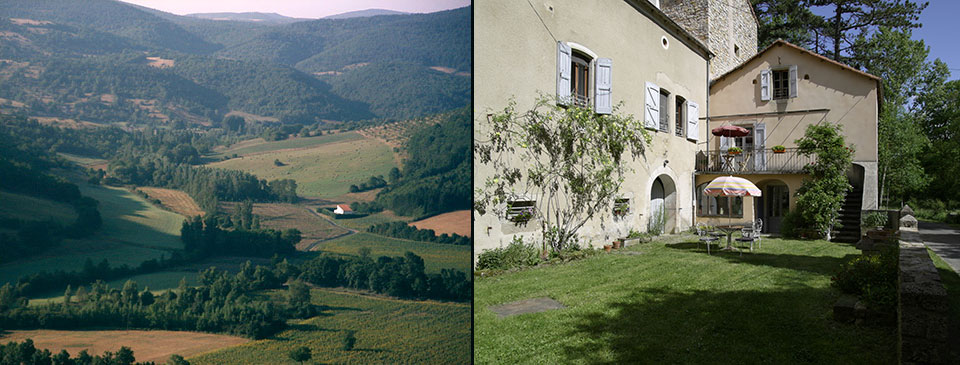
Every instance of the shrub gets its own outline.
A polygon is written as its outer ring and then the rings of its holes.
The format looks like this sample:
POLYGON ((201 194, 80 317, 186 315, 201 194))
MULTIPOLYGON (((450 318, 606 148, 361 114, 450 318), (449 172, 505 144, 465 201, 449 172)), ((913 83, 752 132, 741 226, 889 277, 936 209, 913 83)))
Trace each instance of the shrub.
POLYGON ((864 227, 872 228, 874 227, 885 226, 888 220, 887 214, 884 212, 872 212, 865 215, 862 219, 861 225, 864 227))
POLYGON ((898 250, 895 245, 883 250, 879 255, 862 255, 847 262, 837 274, 831 278, 833 285, 845 293, 859 296, 876 309, 887 312, 894 311, 897 303, 898 257, 898 250))
POLYGON ((511 243, 504 247, 482 251, 478 257, 477 270, 492 269, 497 269, 504 270, 531 266, 535 266, 540 262, 539 251, 535 246, 524 243, 522 237, 516 236, 511 243))

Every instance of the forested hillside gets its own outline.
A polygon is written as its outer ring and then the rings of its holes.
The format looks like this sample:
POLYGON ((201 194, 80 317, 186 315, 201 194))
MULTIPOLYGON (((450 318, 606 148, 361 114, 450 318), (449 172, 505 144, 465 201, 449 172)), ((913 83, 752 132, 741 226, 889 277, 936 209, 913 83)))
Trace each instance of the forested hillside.
MULTIPOLYGON (((277 21, 263 22, 206 19, 171 14, 111 0, 63 1, 41 0, 0 1, 0 30, 4 35, 0 50, 0 98, 34 116, 69 117, 100 123, 164 124, 178 121, 188 124, 216 124, 231 110, 290 121, 311 123, 322 120, 351 121, 375 118, 401 118, 418 117, 466 105, 470 98, 470 10, 465 8, 435 13, 296 21, 292 18, 267 17, 277 21)), ((255 14, 213 14, 206 18, 242 19, 259 16, 255 14)))

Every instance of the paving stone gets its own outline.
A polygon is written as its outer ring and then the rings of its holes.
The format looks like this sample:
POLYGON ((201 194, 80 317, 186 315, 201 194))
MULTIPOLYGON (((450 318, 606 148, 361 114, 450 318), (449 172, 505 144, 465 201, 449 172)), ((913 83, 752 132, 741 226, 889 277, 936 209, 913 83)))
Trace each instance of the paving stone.
POLYGON ((564 305, 548 297, 537 298, 529 299, 488 307, 497 314, 500 319, 508 316, 521 314, 542 312, 550 310, 567 308, 564 305))

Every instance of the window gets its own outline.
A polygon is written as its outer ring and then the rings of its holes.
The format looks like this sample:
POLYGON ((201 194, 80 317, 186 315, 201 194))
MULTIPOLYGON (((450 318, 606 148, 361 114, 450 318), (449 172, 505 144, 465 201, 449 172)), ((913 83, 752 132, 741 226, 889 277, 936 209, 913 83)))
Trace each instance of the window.
POLYGON ((707 196, 703 191, 707 184, 705 183, 697 187, 697 216, 704 217, 709 217, 713 216, 722 217, 731 217, 742 218, 743 214, 743 197, 715 197, 707 196))
POLYGON ((790 94, 789 92, 790 88, 790 81, 789 74, 788 70, 772 70, 773 92, 773 99, 777 100, 782 99, 788 99, 790 94))
POLYGON ((557 70, 557 104, 564 106, 575 106, 585 108, 591 108, 598 114, 612 114, 612 104, 611 84, 612 60, 608 58, 598 58, 594 53, 575 43, 557 42, 558 47, 557 70))
POLYGON ((625 198, 619 198, 615 200, 612 213, 616 217, 622 217, 627 215, 630 211, 630 206, 629 199, 625 198))
POLYGON ((683 137, 684 135, 684 126, 688 121, 684 114, 685 114, 686 110, 684 103, 685 103, 685 99, 678 95, 675 99, 675 135, 683 137))
POLYGON ((578 52, 574 52, 571 57, 572 61, 571 70, 571 95, 573 105, 580 107, 586 107, 590 105, 589 93, 590 87, 589 83, 590 79, 589 60, 587 56, 583 55, 578 52))
POLYGON ((533 218, 535 213, 536 207, 535 208, 536 201, 512 201, 508 203, 506 214, 507 220, 517 223, 523 223, 527 222, 533 218))
POLYGON ((668 132, 669 122, 668 101, 669 97, 669 93, 665 90, 661 89, 659 99, 660 97, 659 106, 660 107, 659 114, 659 131, 664 132, 668 132))

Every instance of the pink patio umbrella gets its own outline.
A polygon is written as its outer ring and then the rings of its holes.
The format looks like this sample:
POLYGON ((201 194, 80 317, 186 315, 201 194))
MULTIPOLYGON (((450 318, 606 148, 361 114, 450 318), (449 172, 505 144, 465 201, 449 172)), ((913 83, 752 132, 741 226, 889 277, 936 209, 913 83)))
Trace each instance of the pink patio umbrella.
POLYGON ((716 136, 731 137, 741 137, 746 136, 750 134, 749 130, 742 127, 731 125, 724 125, 711 130, 711 133, 716 136))
MULTIPOLYGON (((710 182, 704 190, 705 195, 716 197, 718 196, 731 197, 743 197, 748 196, 757 197, 762 196, 761 190, 749 180, 743 178, 731 176, 721 176, 710 182)), ((728 217, 732 226, 732 203, 728 198, 728 217)), ((728 244, 727 249, 732 249, 728 235, 728 244)))

